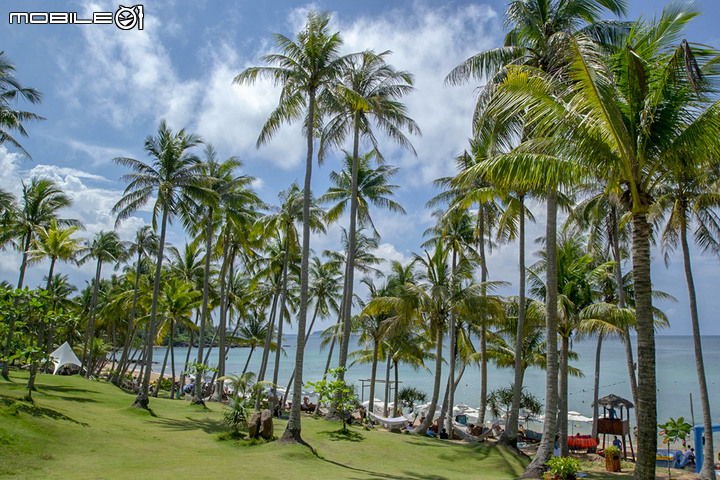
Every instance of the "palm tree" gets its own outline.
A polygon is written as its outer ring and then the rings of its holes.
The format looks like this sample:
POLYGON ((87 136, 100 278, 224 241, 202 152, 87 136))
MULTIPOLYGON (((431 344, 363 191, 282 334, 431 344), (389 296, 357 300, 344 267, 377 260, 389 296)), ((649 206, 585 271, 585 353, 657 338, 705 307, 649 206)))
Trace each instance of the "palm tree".
MULTIPOLYGON (((382 164, 373 169, 370 165, 371 160, 378 159, 378 152, 374 150, 358 157, 357 170, 356 215, 361 228, 370 228, 375 236, 379 236, 371 217, 369 205, 389 210, 390 212, 404 214, 406 213, 402 206, 390 198, 400 186, 389 184, 390 178, 398 172, 399 168, 382 164)), ((343 169, 339 172, 332 171, 330 175, 331 188, 317 200, 321 204, 333 204, 326 213, 326 223, 334 223, 345 213, 352 197, 352 174, 353 156, 346 152, 343 162, 343 169)))
MULTIPOLYGON (((22 252, 22 258, 17 288, 22 289, 30 250, 37 229, 42 226, 49 227, 52 220, 56 220, 58 226, 82 226, 81 222, 73 219, 66 219, 58 218, 59 211, 72 205, 72 199, 61 190, 52 180, 33 177, 28 184, 22 181, 22 192, 19 206, 12 218, 12 222, 8 227, 8 235, 17 240, 16 248, 22 252)), ((10 349, 15 327, 15 318, 10 316, 7 337, 4 352, 5 357, 10 356, 10 349)), ((2 376, 8 379, 9 369, 9 362, 3 362, 2 376)))
MULTIPOLYGON (((309 12, 304 30, 298 33, 296 42, 280 34, 275 34, 276 44, 283 52, 267 55, 262 59, 271 66, 247 68, 234 79, 235 83, 252 83, 259 77, 267 78, 282 86, 279 104, 271 114, 262 129, 258 141, 258 146, 268 141, 283 123, 303 118, 303 126, 307 141, 303 206, 303 218, 310 218, 314 129, 321 116, 321 112, 317 111, 317 98, 335 83, 346 58, 339 55, 339 49, 342 43, 339 33, 330 34, 329 27, 330 15, 309 12), (303 117, 303 107, 308 109, 303 117)), ((310 251, 310 222, 304 222, 301 268, 300 303, 298 314, 295 385, 293 393, 294 397, 289 422, 281 439, 282 443, 302 443, 300 413, 304 349, 308 296, 308 271, 310 251)))
MULTIPOLYGON (((359 202, 359 146, 361 137, 368 138, 377 152, 378 146, 372 127, 373 122, 390 137, 401 145, 414 151, 411 144, 402 130, 406 128, 409 133, 420 133, 419 127, 406 113, 405 107, 398 99, 412 91, 413 76, 407 72, 398 71, 385 62, 385 57, 391 53, 387 51, 377 54, 369 50, 349 59, 334 89, 330 90, 332 94, 327 97, 329 109, 333 115, 323 132, 319 158, 324 158, 326 149, 341 145, 350 133, 353 137, 352 161, 347 169, 350 174, 350 222, 348 230, 349 243, 343 309, 340 320, 343 324, 343 334, 339 357, 339 367, 346 367, 349 338, 351 327, 349 322, 352 302, 352 293, 354 285, 354 244, 359 202)), ((338 378, 344 379, 344 370, 338 378)), ((391 209, 393 204, 384 204, 391 209)))
POLYGON ((193 289, 192 285, 180 279, 172 278, 164 283, 159 306, 163 320, 158 327, 157 336, 158 342, 162 344, 162 338, 169 334, 168 345, 160 376, 152 395, 157 397, 165 371, 169 353, 171 365, 172 384, 170 398, 174 400, 175 376, 174 343, 176 327, 181 326, 187 329, 197 328, 192 321, 192 311, 200 304, 201 295, 193 289))
MULTIPOLYGON (((57 225, 57 221, 52 219, 49 227, 39 226, 36 232, 36 237, 33 243, 35 248, 29 252, 29 261, 34 262, 39 261, 48 256, 51 259, 47 280, 46 290, 50 291, 51 284, 53 277, 55 264, 58 259, 62 261, 69 261, 74 259, 76 255, 81 249, 79 239, 72 238, 72 234, 78 230, 78 226, 71 226, 65 229, 60 229, 57 225)), ((39 344, 41 345, 45 342, 45 348, 48 353, 52 346, 51 341, 54 330, 54 318, 51 322, 46 343, 45 340, 45 323, 41 323, 39 335, 39 344)))
POLYGON ((8 243, 12 242, 14 235, 13 228, 15 213, 16 215, 17 206, 15 202, 15 197, 10 193, 0 189, 0 249, 4 249, 8 243))
POLYGON ((52 219, 48 227, 40 226, 35 233, 34 249, 29 252, 29 260, 32 262, 39 261, 45 258, 50 258, 51 263, 47 277, 48 279, 46 290, 49 290, 50 285, 50 281, 53 277, 55 264, 58 259, 62 261, 68 261, 73 260, 80 249, 79 239, 73 238, 72 235, 78 230, 78 226, 71 226, 65 229, 58 228, 56 219, 52 219))
MULTIPOLYGON (((218 228, 217 222, 223 218, 225 212, 236 217, 244 217, 253 210, 252 206, 261 203, 250 187, 255 178, 247 176, 236 176, 235 171, 242 167, 242 163, 237 157, 231 157, 219 163, 214 147, 208 144, 204 150, 204 161, 198 173, 209 181, 208 187, 214 194, 203 196, 200 202, 195 202, 185 209, 185 223, 191 232, 199 234, 198 240, 205 239, 205 252, 202 294, 202 310, 199 333, 201 340, 198 347, 198 364, 203 362, 204 335, 209 313, 208 307, 209 299, 210 269, 215 233, 218 228)), ((225 347, 226 316, 224 298, 221 298, 221 309, 219 331, 219 347, 222 353, 225 347)), ((197 371, 193 403, 202 405, 201 372, 197 371)), ((221 272, 221 289, 225 288, 225 275, 227 268, 227 249, 228 245, 226 241, 223 259, 224 266, 221 272)), ((218 368, 220 376, 225 376, 225 362, 224 355, 220 354, 218 368)), ((222 395, 222 386, 218 384, 216 395, 222 395)))
MULTIPOLYGON (((258 347, 265 344, 265 340, 268 336, 273 337, 268 332, 268 326, 263 317, 257 312, 253 312, 239 327, 235 337, 232 340, 242 347, 249 347, 250 351, 244 367, 242 373, 245 374, 247 370, 254 351, 258 347)), ((274 351, 277 347, 277 343, 271 342, 269 348, 274 351)))
POLYGON ((137 327, 134 323, 136 317, 140 278, 143 259, 151 256, 157 251, 158 243, 157 237, 152 231, 150 225, 145 225, 136 232, 135 241, 128 247, 128 259, 137 253, 137 258, 134 275, 135 276, 132 301, 123 350, 118 367, 111 378, 111 382, 119 387, 127 368, 128 362, 127 363, 130 348, 135 342, 137 327))
POLYGON ((15 132, 26 137, 27 133, 23 125, 24 122, 35 120, 44 120, 44 118, 30 112, 14 110, 11 105, 11 103, 21 98, 33 104, 39 103, 42 99, 42 94, 34 88, 29 88, 23 87, 13 75, 15 68, 8 58, 4 56, 4 52, 0 52, 0 145, 6 142, 19 149, 27 155, 26 151, 13 136, 15 132))
MULTIPOLYGON (((151 307, 147 336, 145 362, 150 366, 152 359, 152 349, 156 333, 157 306, 160 290, 160 282, 164 252, 167 222, 173 216, 178 214, 183 204, 192 198, 201 198, 213 195, 204 185, 204 178, 200 175, 201 167, 199 159, 188 151, 200 143, 200 138, 182 129, 175 134, 162 119, 156 136, 147 136, 144 148, 153 161, 149 164, 131 158, 123 157, 114 158, 114 162, 132 169, 134 173, 126 174, 123 179, 129 182, 123 196, 113 208, 113 213, 117 213, 117 222, 121 222, 147 203, 155 191, 157 196, 153 211, 153 227, 157 229, 157 216, 161 216, 160 233, 151 307)), ((144 373, 142 387, 133 405, 139 408, 147 409, 149 401, 148 394, 150 382, 150 367, 144 373)))
MULTIPOLYGON (((720 205, 717 178, 714 170, 711 172, 697 164, 695 157, 691 160, 683 155, 675 162, 670 164, 666 175, 665 184, 659 189, 658 206, 662 208, 667 217, 666 225, 662 233, 662 242, 667 252, 675 249, 680 241, 690 305, 690 315, 693 334, 695 357, 704 427, 706 432, 712 431, 712 421, 702 349, 697 302, 688 241, 688 229, 695 221, 695 240, 706 251, 717 252, 720 238, 720 218, 716 210, 720 205)), ((712 435, 705 436, 703 447, 703 463, 699 478, 714 478, 714 449, 712 435)))
POLYGON ((442 242, 437 242, 432 253, 426 251, 424 256, 415 255, 414 261, 420 268, 420 280, 415 283, 406 282, 398 289, 399 293, 393 296, 374 298, 363 311, 371 315, 382 313, 392 315, 388 320, 391 331, 403 331, 412 326, 423 327, 427 336, 434 339, 436 351, 435 356, 435 379, 429 409, 425 421, 415 429, 415 433, 425 433, 433 419, 439 396, 443 355, 442 348, 444 333, 450 315, 461 315, 474 309, 486 308, 479 293, 481 285, 470 283, 472 276, 472 264, 465 259, 461 259, 453 272, 450 265, 449 251, 442 242))
MULTIPOLYGON (((437 225, 425 231, 425 235, 431 235, 431 238, 421 246, 425 249, 441 241, 452 253, 451 272, 454 275, 458 260, 466 259, 473 262, 477 260, 477 253, 473 250, 474 244, 474 227, 472 219, 466 210, 460 209, 451 209, 447 212, 436 211, 434 215, 438 218, 437 225)), ((444 418, 447 422, 445 427, 448 432, 452 432, 452 423, 453 419, 452 410, 445 419, 444 414, 454 403, 456 359, 457 355, 457 332, 456 315, 454 311, 449 317, 449 323, 448 327, 450 348, 449 355, 448 383, 446 391, 447 400, 443 402, 443 409, 440 416, 440 424, 444 418)))
MULTIPOLYGON (((353 352, 350 356, 357 357, 360 355, 365 357, 365 359, 357 358, 352 362, 371 363, 371 370, 368 411, 374 413, 375 386, 377 373, 377 367, 381 348, 387 328, 386 320, 391 317, 387 313, 381 312, 372 314, 362 311, 355 317, 353 329, 360 334, 358 340, 359 344, 365 344, 364 350, 360 351, 360 354, 353 352), (369 356, 367 352, 371 352, 369 356)), ((387 284, 377 288, 370 278, 366 278, 361 281, 368 289, 368 304, 375 298, 388 297, 392 294, 388 289, 387 284)))
MULTIPOLYGON (((289 189, 279 193, 281 208, 276 212, 268 214, 257 220, 264 231, 263 235, 266 239, 269 235, 281 235, 280 240, 282 248, 282 257, 278 287, 280 296, 279 314, 273 307, 270 320, 269 330, 275 332, 275 313, 277 313, 277 342, 279 346, 282 342, 283 316, 287 309, 289 271, 295 263, 293 260, 298 250, 298 234, 295 223, 299 221, 308 223, 311 230, 317 232, 324 232, 325 228, 322 218, 324 213, 316 204, 312 197, 308 217, 303 216, 304 204, 304 196, 295 182, 289 189), (305 222, 305 218, 310 220, 305 222)), ((265 377, 269 352, 269 343, 272 339, 266 339, 266 345, 263 352, 263 357, 257 381, 263 381, 265 377)), ((280 349, 277 348, 273 376, 273 384, 277 383, 280 349)))
POLYGON ((86 370, 86 377, 90 377, 93 363, 92 352, 92 348, 95 336, 95 323, 102 266, 103 263, 117 263, 122 260, 125 254, 125 247, 115 231, 108 232, 100 231, 95 236, 92 241, 86 241, 86 246, 83 251, 84 255, 80 258, 78 263, 82 264, 91 259, 96 259, 96 271, 93 284, 93 292, 86 329, 83 350, 82 360, 86 370))
POLYGON ((684 26, 696 14, 688 4, 673 4, 665 9, 661 18, 647 23, 639 21, 612 57, 584 39, 569 38, 567 49, 573 61, 568 73, 573 82, 560 85, 547 77, 512 73, 507 81, 513 91, 502 100, 504 106, 509 101, 524 107, 528 117, 542 137, 543 148, 513 167, 525 171, 549 170, 546 160, 582 158, 593 163, 590 169, 610 179, 612 189, 622 189, 621 201, 632 217, 633 229, 632 254, 638 345, 638 459, 635 478, 653 478, 655 465, 657 412, 656 406, 655 347, 650 270, 650 238, 652 227, 647 218, 658 186, 669 171, 669 166, 685 161, 690 152, 706 152, 691 158, 701 166, 711 156, 717 156, 720 126, 716 120, 720 105, 707 99, 713 86, 702 80, 703 72, 712 71, 712 62, 702 63, 704 53, 679 40, 684 26), (562 98, 549 92, 566 91, 562 98))
MULTIPOLYGON (((545 73, 558 74, 567 63, 567 39, 579 30, 603 42, 616 38, 624 30, 613 23, 597 23, 598 16, 606 10, 616 14, 625 14, 625 0, 572 0, 560 2, 550 2, 546 0, 511 0, 508 5, 505 16, 505 25, 509 27, 504 46, 479 53, 454 68, 446 78, 447 83, 457 84, 466 82, 470 78, 490 78, 485 95, 481 95, 478 101, 473 122, 476 127, 483 124, 482 117, 488 117, 484 104, 499 85, 505 81, 509 70, 516 66, 527 66, 545 73)), ((547 293, 547 313, 546 317, 548 349, 557 349, 556 333, 557 321, 555 284, 556 266, 555 252, 558 179, 552 177, 545 171, 545 181, 536 183, 536 188, 541 185, 547 189, 547 210, 546 239, 548 252, 547 293)), ((523 474, 529 477, 539 477, 553 452, 555 427, 554 414, 557 408, 557 367, 555 355, 550 355, 546 380, 546 400, 543 439, 536 456, 523 474)), ((516 132, 524 132, 525 126, 522 121, 519 126, 515 124, 516 132)), ((516 397, 520 395, 520 388, 516 388, 516 397)), ((520 113, 523 108, 517 108, 514 114, 520 113)))
MULTIPOLYGON (((628 222, 624 221, 620 214, 623 210, 617 191, 604 191, 581 202, 572 210, 564 229, 574 224, 581 229, 588 232, 588 244, 592 245, 592 249, 598 251, 603 249, 602 242, 612 253, 612 258, 615 263, 614 270, 617 301, 618 308, 625 309, 627 305, 624 287, 622 262, 628 257, 625 246, 629 243, 631 234, 628 222)), ((633 403, 637 406, 637 381, 635 373, 635 363, 629 329, 625 324, 622 340, 624 344, 633 403)), ((602 342, 602 335, 600 334, 597 341, 602 342)), ((607 183, 605 179, 599 179, 602 183, 607 183)))
MULTIPOLYGON (((595 285, 598 280, 608 274, 612 266, 612 262, 602 262, 585 249, 586 239, 576 232, 570 231, 560 235, 557 250, 557 262, 558 270, 557 277, 559 321, 558 330, 561 340, 560 356, 559 397, 558 427, 560 448, 563 456, 568 456, 567 427, 568 403, 568 361, 570 341, 575 330, 579 325, 581 311, 595 302, 595 285)), ((541 259, 531 267, 529 274, 532 293, 538 298, 545 299, 545 284, 541 276, 546 270, 547 252, 540 252, 541 259)))
MULTIPOLYGON (((340 307, 339 301, 342 294, 340 290, 340 280, 341 274, 339 266, 336 262, 330 261, 323 263, 320 258, 314 256, 310 266, 310 288, 309 292, 310 296, 315 302, 315 306, 312 319, 307 329, 306 338, 311 334, 317 317, 326 318, 333 313, 339 313, 340 307)), ((294 380, 294 375, 291 375, 283 402, 283 406, 294 380)))
MULTIPOLYGON (((487 264, 487 252, 491 252, 494 245, 493 238, 503 211, 500 205, 501 197, 506 196, 501 191, 494 188, 490 182, 481 177, 477 178, 465 188, 458 188, 454 177, 442 177, 434 181, 434 185, 446 189, 428 202, 428 206, 434 207, 442 203, 448 202, 451 209, 457 209, 468 210, 473 203, 478 204, 475 231, 475 238, 481 272, 481 284, 485 284, 488 280, 489 274, 487 264)), ((480 318, 475 317, 473 323, 479 326, 480 350, 481 386, 478 424, 484 424, 487 395, 487 330, 492 322, 491 318, 484 316, 480 318)), ((455 158, 456 167, 461 172, 466 170, 471 166, 487 158, 489 151, 493 146, 489 144, 489 138, 485 143, 479 140, 470 140, 470 150, 472 154, 465 151, 455 158)), ((480 295, 485 296, 487 292, 483 290, 480 295)), ((524 259, 522 263, 524 270, 524 259)))

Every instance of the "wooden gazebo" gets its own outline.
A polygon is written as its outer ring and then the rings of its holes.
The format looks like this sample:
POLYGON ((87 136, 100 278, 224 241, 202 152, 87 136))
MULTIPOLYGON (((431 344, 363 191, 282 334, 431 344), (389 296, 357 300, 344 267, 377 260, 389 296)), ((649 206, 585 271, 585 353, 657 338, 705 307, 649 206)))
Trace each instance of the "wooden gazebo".
POLYGON ((603 416, 597 419, 598 429, 598 434, 603 434, 603 449, 605 448, 606 438, 607 434, 621 436, 623 451, 623 458, 627 459, 626 437, 627 435, 633 462, 635 458, 632 442, 632 436, 630 432, 629 423, 630 414, 629 410, 634 407, 633 403, 628 400, 613 394, 608 395, 608 396, 598 399, 598 406, 603 406, 603 416), (608 414, 609 409, 616 410, 616 415, 612 419, 608 414), (622 414, 625 409, 625 415, 622 414))

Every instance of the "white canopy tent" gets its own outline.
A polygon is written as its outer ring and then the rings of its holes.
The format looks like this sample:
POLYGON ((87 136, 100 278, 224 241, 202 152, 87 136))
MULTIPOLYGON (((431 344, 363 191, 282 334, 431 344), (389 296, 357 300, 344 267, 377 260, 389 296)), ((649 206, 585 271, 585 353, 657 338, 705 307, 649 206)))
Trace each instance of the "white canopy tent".
POLYGON ((58 348, 49 355, 52 357, 52 362, 55 366, 53 374, 56 374, 61 367, 65 365, 72 364, 81 367, 81 361, 77 357, 68 343, 69 342, 65 342, 58 348))

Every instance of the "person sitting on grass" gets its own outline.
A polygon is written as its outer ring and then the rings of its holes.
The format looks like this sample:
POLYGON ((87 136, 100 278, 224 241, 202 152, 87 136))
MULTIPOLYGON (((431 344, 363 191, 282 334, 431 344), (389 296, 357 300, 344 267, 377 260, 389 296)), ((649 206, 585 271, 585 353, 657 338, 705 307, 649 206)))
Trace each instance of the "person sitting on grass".
POLYGON ((440 439, 445 439, 445 440, 449 438, 449 436, 445 428, 443 428, 439 436, 440 439))

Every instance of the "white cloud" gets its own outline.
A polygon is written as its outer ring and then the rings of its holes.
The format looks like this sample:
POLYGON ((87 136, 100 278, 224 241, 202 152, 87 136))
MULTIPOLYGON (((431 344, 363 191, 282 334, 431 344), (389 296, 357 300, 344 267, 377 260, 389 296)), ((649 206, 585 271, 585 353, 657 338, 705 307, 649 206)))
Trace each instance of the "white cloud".
POLYGON ((432 8, 416 3, 412 15, 399 11, 392 11, 382 17, 362 18, 345 23, 341 18, 341 29, 347 52, 373 49, 378 52, 388 50, 393 52, 388 61, 397 68, 414 74, 416 91, 404 98, 410 116, 418 123, 423 133, 422 137, 411 139, 418 153, 417 159, 387 141, 383 147, 385 155, 402 156, 401 166, 406 170, 404 185, 425 186, 434 179, 452 172, 452 158, 465 148, 471 132, 470 120, 474 106, 474 83, 460 87, 447 87, 443 85, 445 76, 457 65, 472 55, 498 43, 500 22, 497 13, 488 6, 469 5, 465 6, 432 8))
MULTIPOLYGON (((72 71, 68 70, 67 63, 60 64, 72 77, 70 85, 65 93, 69 102, 86 115, 92 112, 119 128, 132 122, 140 115, 149 115, 157 118, 166 117, 171 123, 183 125, 188 122, 192 115, 196 98, 194 92, 201 88, 197 80, 181 80, 176 73, 169 55, 158 34, 161 30, 162 22, 156 15, 145 14, 145 30, 124 31, 100 25, 88 26, 82 30, 86 42, 83 51, 77 52, 77 60, 71 63, 72 71)), ((85 16, 94 11, 108 11, 114 9, 109 2, 85 4, 85 16)))
POLYGON ((67 143, 72 149, 86 153, 92 160, 92 165, 98 167, 96 166, 106 165, 110 159, 117 157, 133 157, 127 150, 119 148, 109 147, 87 143, 73 139, 68 139, 67 143))
MULTIPOLYGON (((78 219, 84 223, 86 230, 76 235, 80 237, 91 238, 101 230, 109 231, 114 229, 115 217, 111 212, 112 208, 122 195, 122 191, 108 187, 113 183, 104 177, 72 168, 53 165, 34 165, 29 171, 22 168, 23 156, 8 151, 6 147, 0 145, 0 168, 4 174, 0 178, 0 188, 10 192, 19 198, 22 192, 22 181, 34 177, 48 178, 53 181, 73 199, 72 206, 60 212, 61 217, 78 219)), ((3 274, 3 278, 13 281, 12 272, 18 270, 20 263, 20 254, 14 251, 8 250, 0 252, 0 270, 3 274)), ((144 220, 137 216, 133 216, 121 223, 116 230, 122 240, 131 240, 139 227, 145 224, 144 220)), ((79 286, 84 279, 94 275, 94 267, 85 265, 80 267, 69 265, 63 267, 63 273, 70 273, 72 281, 79 286)), ((28 284, 39 283, 46 270, 44 262, 28 269, 28 284)), ((149 211, 149 206, 143 210, 149 211)))

